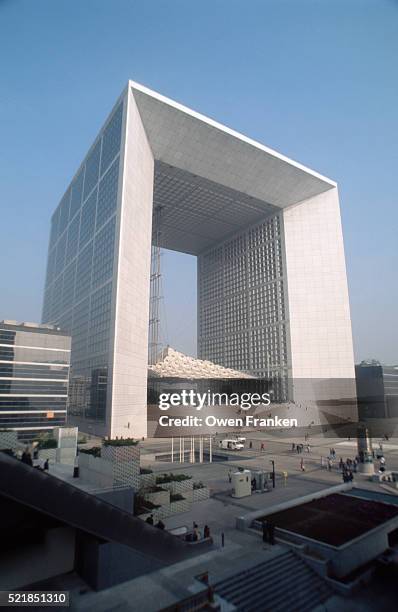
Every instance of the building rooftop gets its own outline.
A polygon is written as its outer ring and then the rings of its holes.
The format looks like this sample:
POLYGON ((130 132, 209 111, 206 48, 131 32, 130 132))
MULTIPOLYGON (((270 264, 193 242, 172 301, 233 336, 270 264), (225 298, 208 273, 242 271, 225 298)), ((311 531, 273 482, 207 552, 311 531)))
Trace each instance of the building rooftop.
POLYGON ((12 330, 19 331, 33 331, 41 333, 50 333, 54 334, 69 335, 64 331, 61 328, 54 325, 31 322, 20 322, 13 320, 4 319, 0 321, 0 329, 12 330))
POLYGON ((264 519, 273 523, 276 527, 334 546, 340 546, 356 538, 386 522, 398 515, 398 507, 394 505, 372 500, 367 500, 346 494, 333 494, 278 512, 264 517, 264 519))
POLYGON ((157 223, 162 226, 158 241, 162 247, 194 255, 198 255, 228 239, 239 231, 256 223, 286 207, 306 200, 336 187, 336 182, 260 143, 142 85, 129 80, 127 87, 129 99, 139 113, 155 161, 154 172, 154 214, 153 227, 156 232, 157 223), (161 210, 160 221, 157 213, 161 210))

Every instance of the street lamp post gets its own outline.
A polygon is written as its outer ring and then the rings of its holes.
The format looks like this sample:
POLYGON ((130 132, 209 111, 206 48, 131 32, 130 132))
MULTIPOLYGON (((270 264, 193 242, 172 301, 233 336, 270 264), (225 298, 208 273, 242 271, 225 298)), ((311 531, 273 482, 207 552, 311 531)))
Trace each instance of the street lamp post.
POLYGON ((270 462, 272 465, 272 476, 273 488, 275 488, 275 462, 274 460, 270 460, 270 462))

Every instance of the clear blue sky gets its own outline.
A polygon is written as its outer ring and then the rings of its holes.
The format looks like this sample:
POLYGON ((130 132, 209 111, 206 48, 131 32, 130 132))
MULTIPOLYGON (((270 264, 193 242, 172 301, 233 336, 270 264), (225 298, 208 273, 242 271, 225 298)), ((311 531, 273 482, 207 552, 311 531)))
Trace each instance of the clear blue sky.
MULTIPOLYGON (((0 175, 1 239, 0 319, 40 320, 50 214, 128 78, 134 79, 292 157, 339 182, 356 356, 357 360, 370 356, 389 362, 398 362, 397 288, 398 174, 398 2, 391 0, 0 0, 0 175)), ((167 340, 178 349, 195 351, 196 283, 194 258, 167 253, 164 257, 167 340)))

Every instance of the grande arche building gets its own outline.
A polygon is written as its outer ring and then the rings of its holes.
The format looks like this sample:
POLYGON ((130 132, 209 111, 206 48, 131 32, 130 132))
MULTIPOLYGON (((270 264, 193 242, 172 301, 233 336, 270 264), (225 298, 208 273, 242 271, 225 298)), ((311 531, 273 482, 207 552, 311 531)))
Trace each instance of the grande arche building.
POLYGON ((151 251, 154 215, 161 206, 161 231, 156 233, 162 247, 198 256, 198 357, 260 376, 308 380, 355 380, 350 313, 337 183, 266 147, 137 83, 129 81, 52 216, 42 322, 56 324, 72 335, 69 416, 85 431, 107 436, 146 436, 147 369, 151 251))

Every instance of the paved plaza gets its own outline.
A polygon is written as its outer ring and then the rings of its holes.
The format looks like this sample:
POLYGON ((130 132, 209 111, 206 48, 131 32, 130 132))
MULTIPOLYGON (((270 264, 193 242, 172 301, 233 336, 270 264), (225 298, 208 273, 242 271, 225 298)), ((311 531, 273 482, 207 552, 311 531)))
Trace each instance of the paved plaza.
MULTIPOLYGON (((221 543, 221 534, 224 533, 225 543, 240 537, 235 528, 237 517, 254 510, 267 509, 278 504, 310 494, 342 483, 342 476, 338 466, 340 457, 353 459, 357 453, 356 441, 352 439, 313 437, 308 440, 310 452, 306 451, 306 440, 291 438, 279 438, 259 432, 248 433, 244 451, 225 453, 225 460, 211 463, 188 463, 153 461, 155 453, 170 452, 171 446, 170 440, 160 440, 149 439, 141 444, 141 465, 159 473, 168 472, 190 474, 194 481, 201 481, 209 487, 211 496, 209 500, 194 504, 190 512, 179 514, 164 520, 168 529, 183 526, 191 527, 194 521, 201 527, 208 525, 217 543, 221 543), (229 481, 229 472, 239 467, 251 470, 262 470, 268 472, 272 470, 271 460, 275 461, 276 481, 275 488, 263 493, 255 493, 248 497, 237 499, 231 497, 232 486, 229 481), (327 458, 331 448, 336 450, 336 459, 330 472, 327 468, 327 458), (304 451, 299 454, 291 448, 293 444, 304 443, 304 451), (305 472, 301 468, 301 458, 304 459, 305 472), (287 472, 287 478, 283 477, 283 472, 287 472), (248 447, 252 441, 252 450, 248 447), (260 450, 263 443, 265 450, 260 450)), ((387 469, 398 470, 398 439, 386 441, 372 440, 375 451, 382 442, 387 469)), ((383 491, 379 484, 370 481, 369 477, 356 473, 354 477, 354 485, 376 491, 383 491)), ((375 459, 375 471, 379 466, 379 462, 375 459)))

